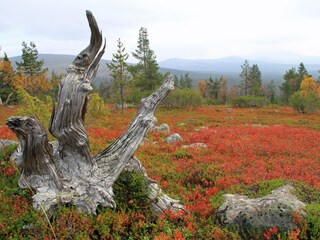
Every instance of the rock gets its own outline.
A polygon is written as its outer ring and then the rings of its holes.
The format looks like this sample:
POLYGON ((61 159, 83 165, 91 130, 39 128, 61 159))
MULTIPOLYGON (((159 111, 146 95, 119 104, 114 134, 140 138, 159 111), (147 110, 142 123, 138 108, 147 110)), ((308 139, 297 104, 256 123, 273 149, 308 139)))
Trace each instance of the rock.
POLYGON ((166 142, 169 144, 174 143, 181 141, 182 141, 182 140, 181 136, 177 133, 175 133, 166 138, 166 142))
POLYGON ((164 133, 168 133, 169 135, 170 131, 170 128, 168 124, 162 124, 153 128, 158 132, 164 133))
POLYGON ((193 143, 189 145, 182 145, 181 147, 182 149, 193 148, 198 148, 196 149, 201 148, 207 148, 207 144, 203 143, 193 143))
POLYGON ((272 191, 272 193, 262 198, 250 199, 247 196, 235 194, 228 194, 224 195, 226 201, 219 208, 216 215, 222 224, 230 224, 239 227, 243 230, 254 228, 266 227, 267 228, 276 226, 281 228, 283 230, 294 229, 297 227, 293 220, 292 212, 297 212, 305 215, 303 209, 306 205, 295 197, 291 192, 294 188, 290 185, 286 185, 284 186, 272 191))

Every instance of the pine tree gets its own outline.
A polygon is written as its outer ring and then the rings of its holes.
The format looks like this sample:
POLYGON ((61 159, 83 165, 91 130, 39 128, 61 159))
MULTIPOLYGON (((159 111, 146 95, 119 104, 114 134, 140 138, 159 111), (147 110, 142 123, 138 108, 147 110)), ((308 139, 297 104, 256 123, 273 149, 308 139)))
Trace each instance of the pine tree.
POLYGON ((9 103, 12 96, 15 92, 13 82, 15 74, 13 68, 9 59, 6 53, 4 53, 4 57, 0 59, 0 105, 4 104, 5 105, 9 103), (4 103, 1 103, 3 99, 4 103))
POLYGON ((31 41, 29 45, 25 42, 22 42, 22 59, 20 62, 16 62, 17 66, 18 73, 20 78, 16 80, 16 84, 23 88, 30 94, 33 96, 39 95, 50 88, 50 84, 48 80, 47 73, 48 69, 43 67, 45 61, 41 60, 38 60, 38 51, 35 44, 31 41))
POLYGON ((156 61, 156 57, 153 50, 150 49, 148 35, 146 28, 141 27, 139 31, 139 35, 137 49, 132 53, 133 57, 139 61, 137 65, 130 68, 130 71, 133 76, 133 80, 136 88, 141 91, 149 92, 154 90, 158 86, 162 83, 163 77, 159 72, 159 67, 156 61))
POLYGON ((283 77, 284 81, 281 85, 280 87, 282 94, 282 101, 286 104, 288 104, 289 97, 297 91, 296 88, 296 84, 298 76, 296 69, 293 66, 291 69, 287 70, 283 77))
POLYGON ((261 72, 257 64, 253 64, 252 68, 251 66, 250 69, 248 79, 248 91, 249 95, 257 96, 261 96, 262 95, 262 91, 261 86, 262 88, 261 72))
POLYGON ((118 46, 117 44, 118 49, 116 53, 113 54, 112 62, 111 63, 107 63, 108 68, 112 71, 111 75, 113 79, 113 88, 115 92, 115 95, 120 97, 121 106, 122 114, 124 110, 125 94, 129 84, 128 66, 126 62, 129 56, 128 53, 125 53, 125 48, 119 37, 118 42, 118 46))
POLYGON ((215 79, 214 81, 211 76, 210 76, 208 80, 209 92, 211 99, 217 100, 218 98, 218 94, 220 86, 221 79, 224 78, 222 77, 221 76, 220 80, 215 79))
POLYGON ((47 68, 43 68, 44 62, 44 60, 38 60, 38 51, 35 44, 32 42, 30 42, 29 47, 26 42, 22 42, 22 59, 20 62, 16 62, 17 66, 18 71, 19 70, 28 77, 38 76, 39 75, 46 72, 48 70, 47 68))
POLYGON ((190 78, 189 73, 184 74, 186 75, 181 75, 180 78, 179 83, 179 87, 180 89, 184 89, 186 88, 191 89, 192 87, 192 81, 193 81, 191 77, 190 78))
POLYGON ((305 79, 303 78, 308 77, 310 76, 307 71, 302 61, 299 65, 297 73, 297 80, 294 85, 294 91, 299 91, 301 84, 301 82, 305 79))
POLYGON ((242 70, 239 76, 243 79, 242 80, 240 83, 239 87, 241 94, 246 95, 250 94, 249 93, 249 80, 250 66, 248 60, 246 59, 241 67, 242 70))

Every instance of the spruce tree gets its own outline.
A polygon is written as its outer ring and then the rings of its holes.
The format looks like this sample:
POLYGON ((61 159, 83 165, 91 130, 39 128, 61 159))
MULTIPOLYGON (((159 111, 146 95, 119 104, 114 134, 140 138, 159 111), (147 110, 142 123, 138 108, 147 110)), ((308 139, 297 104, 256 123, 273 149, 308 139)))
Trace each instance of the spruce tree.
POLYGON ((294 93, 297 91, 296 88, 298 76, 296 69, 293 66, 291 69, 287 70, 283 77, 284 81, 281 85, 280 87, 282 94, 282 101, 286 104, 288 104, 289 97, 294 93))
MULTIPOLYGON (((4 104, 4 105, 9 103, 12 99, 12 95, 15 94, 15 89, 13 83, 14 78, 15 74, 13 68, 9 59, 6 53, 4 53, 4 57, 0 59, 0 105, 4 104)), ((15 95, 14 98, 16 97, 15 95)), ((14 101, 16 100, 15 98, 14 101)))
POLYGON ((249 93, 249 80, 250 66, 248 60, 246 59, 241 67, 242 70, 239 76, 243 79, 242 80, 240 83, 239 87, 241 94, 246 95, 250 94, 249 93))
POLYGON ((35 44, 31 41, 29 45, 25 42, 22 42, 22 59, 20 62, 16 62, 17 66, 18 73, 20 77, 20 81, 19 85, 28 92, 31 96, 39 96, 50 88, 50 83, 48 79, 47 74, 48 69, 44 67, 44 60, 38 60, 38 51, 35 44))
POLYGON ((282 92, 282 101, 287 104, 288 104, 289 97, 295 93, 296 92, 300 90, 301 83, 305 77, 309 77, 310 76, 303 63, 301 62, 299 66, 297 71, 296 68, 292 67, 291 69, 287 70, 283 77, 284 81, 281 85, 280 88, 282 92))
POLYGON ((249 87, 248 92, 250 95, 257 96, 261 96, 262 94, 262 87, 261 72, 257 64, 253 64, 252 68, 251 66, 250 69, 248 79, 248 83, 249 87))
POLYGON ((125 48, 119 37, 117 48, 118 46, 117 52, 113 54, 112 62, 111 63, 107 63, 108 68, 112 71, 111 75, 113 79, 113 87, 116 97, 120 96, 119 97, 120 99, 122 114, 124 110, 125 94, 129 84, 129 79, 128 66, 126 62, 129 56, 128 53, 125 53, 125 48))
POLYGON ((193 81, 191 77, 190 78, 189 73, 184 74, 186 75, 181 75, 180 78, 179 83, 179 87, 180 89, 184 89, 186 88, 191 89, 192 87, 192 81, 193 81))
POLYGON ((212 97, 210 98, 217 100, 218 98, 218 94, 220 87, 220 83, 223 78, 222 75, 219 81, 218 79, 213 80, 211 76, 210 76, 208 80, 209 92, 210 96, 212 97))
POLYGON ((43 68, 44 62, 44 60, 38 60, 38 51, 35 44, 32 42, 29 43, 30 47, 26 42, 22 42, 22 59, 20 62, 16 62, 17 66, 17 69, 27 76, 27 77, 31 77, 40 75, 48 70, 47 68, 43 68))
POLYGON ((305 77, 306 77, 310 76, 303 63, 302 61, 299 65, 297 73, 297 80, 294 85, 294 91, 299 91, 301 84, 301 83, 305 77))
POLYGON ((139 31, 139 36, 138 40, 137 49, 132 53, 133 57, 139 61, 137 65, 129 69, 132 75, 133 75, 133 79, 135 87, 142 92, 149 93, 162 83, 163 77, 159 72, 159 67, 156 61, 156 56, 153 50, 150 49, 148 35, 146 28, 141 27, 139 31))

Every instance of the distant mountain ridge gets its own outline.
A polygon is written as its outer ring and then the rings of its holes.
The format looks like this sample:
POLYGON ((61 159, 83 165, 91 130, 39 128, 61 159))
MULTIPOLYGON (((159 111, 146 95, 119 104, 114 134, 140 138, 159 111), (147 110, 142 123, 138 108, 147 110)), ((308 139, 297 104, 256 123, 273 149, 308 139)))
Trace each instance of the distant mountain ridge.
MULTIPOLYGON (((250 60, 249 58, 233 57, 225 57, 227 58, 213 59, 197 59, 193 60, 185 59, 174 58, 168 59, 159 63, 160 67, 171 68, 181 70, 197 71, 204 72, 236 72, 241 73, 241 65, 244 63, 245 59, 248 59, 250 65, 257 64, 259 68, 262 73, 281 73, 283 75, 285 71, 292 67, 296 67, 303 61, 299 61, 295 64, 283 63, 271 62, 259 60, 250 60)), ((312 71, 320 69, 320 58, 318 63, 310 64, 304 64, 308 70, 312 71)))
MULTIPOLYGON (((228 80, 230 84, 238 84, 239 80, 240 80, 239 75, 241 71, 241 66, 246 58, 248 60, 250 65, 257 64, 262 74, 262 81, 267 82, 274 80, 278 85, 282 80, 282 78, 286 71, 292 67, 298 67, 299 63, 304 61, 299 61, 299 59, 306 59, 306 57, 297 56, 291 59, 295 59, 296 63, 286 63, 272 62, 261 60, 262 56, 252 55, 253 56, 243 57, 238 57, 234 56, 215 59, 195 59, 193 60, 189 59, 173 58, 162 61, 159 62, 160 70, 161 73, 169 72, 178 76, 188 73, 190 77, 192 77, 194 81, 201 79, 207 79, 211 76, 213 78, 219 78, 222 76, 228 80)), ((39 54, 39 59, 43 59, 45 63, 44 65, 49 69, 49 75, 53 70, 57 73, 65 73, 67 68, 71 64, 75 57, 74 55, 50 54, 39 54)), ((110 75, 110 71, 107 67, 106 63, 111 62, 103 59, 100 62, 100 66, 96 77, 94 81, 97 85, 101 82, 109 81, 111 79, 110 75)), ((309 57, 308 63, 305 64, 306 68, 310 74, 317 78, 320 67, 320 58, 316 57, 309 57), (311 65, 310 61, 317 61, 311 65)), ((9 58, 15 68, 15 61, 21 61, 21 56, 18 56, 9 58)))

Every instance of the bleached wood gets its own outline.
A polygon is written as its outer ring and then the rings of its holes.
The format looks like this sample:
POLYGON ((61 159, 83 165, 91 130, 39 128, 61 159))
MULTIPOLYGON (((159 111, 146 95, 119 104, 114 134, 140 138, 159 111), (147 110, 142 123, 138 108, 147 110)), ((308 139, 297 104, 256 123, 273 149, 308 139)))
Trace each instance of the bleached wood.
POLYGON ((18 150, 14 155, 14 159, 21 168, 23 173, 19 181, 20 187, 31 187, 35 192, 33 199, 34 207, 38 209, 43 208, 51 213, 62 204, 70 203, 76 206, 80 210, 95 214, 97 206, 116 207, 112 186, 122 171, 138 171, 144 175, 150 190, 149 197, 152 201, 152 206, 158 214, 166 210, 178 211, 184 209, 180 203, 163 193, 157 183, 150 179, 140 162, 133 154, 149 130, 155 122, 154 112, 159 104, 174 87, 174 77, 170 75, 158 89, 148 97, 141 101, 141 107, 136 116, 124 134, 118 138, 109 146, 95 156, 91 157, 88 136, 84 126, 88 94, 92 89, 90 82, 95 76, 100 59, 104 53, 103 38, 95 19, 90 11, 86 11, 87 17, 91 31, 91 37, 89 46, 80 52, 68 69, 66 76, 62 79, 59 89, 57 106, 53 107, 49 130, 51 134, 57 138, 57 142, 48 142, 47 133, 39 121, 32 117, 12 117, 8 119, 7 126, 19 136, 20 144, 18 150))

